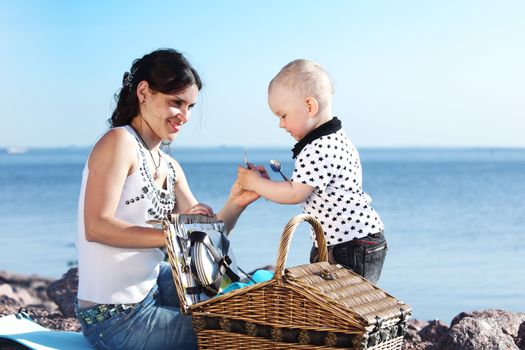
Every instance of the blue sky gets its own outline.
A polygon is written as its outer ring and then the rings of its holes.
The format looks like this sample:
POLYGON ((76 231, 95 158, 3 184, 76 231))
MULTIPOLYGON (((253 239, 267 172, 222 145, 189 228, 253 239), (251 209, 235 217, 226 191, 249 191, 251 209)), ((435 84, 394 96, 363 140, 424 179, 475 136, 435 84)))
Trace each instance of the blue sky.
POLYGON ((55 146, 91 146, 107 129, 106 121, 114 106, 113 95, 120 87, 122 76, 134 59, 160 47, 171 47, 185 52, 204 80, 205 86, 191 120, 176 141, 178 146, 291 146, 296 142, 278 127, 277 118, 271 114, 266 101, 267 84, 283 65, 296 58, 308 58, 319 62, 329 71, 335 85, 334 114, 340 117, 348 134, 358 147, 408 147, 413 146, 480 147, 525 147, 525 1, 442 0, 436 1, 313 1, 309 0, 219 1, 49 1, 0 0, 0 102, 0 146, 56 147, 55 146))

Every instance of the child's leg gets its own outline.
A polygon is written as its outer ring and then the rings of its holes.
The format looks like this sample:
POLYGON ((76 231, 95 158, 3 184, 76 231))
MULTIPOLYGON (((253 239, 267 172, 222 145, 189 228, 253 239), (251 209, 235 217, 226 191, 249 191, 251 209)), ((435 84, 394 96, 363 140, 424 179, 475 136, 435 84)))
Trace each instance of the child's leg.
MULTIPOLYGON (((387 250, 387 245, 383 233, 379 232, 359 239, 355 239, 347 242, 328 247, 329 253, 329 259, 330 263, 337 263, 351 270, 364 277, 373 283, 377 282, 381 273, 387 250)), ((317 249, 314 247, 311 252, 310 261, 314 262, 318 261, 317 249)))

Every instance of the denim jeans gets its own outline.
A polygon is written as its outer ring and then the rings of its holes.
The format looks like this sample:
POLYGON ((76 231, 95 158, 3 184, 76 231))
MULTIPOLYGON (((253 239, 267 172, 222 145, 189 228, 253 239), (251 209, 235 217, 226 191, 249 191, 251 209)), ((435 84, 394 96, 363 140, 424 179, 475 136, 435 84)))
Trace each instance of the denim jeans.
POLYGON ((78 316, 84 335, 90 344, 97 349, 153 350, 158 349, 197 349, 197 339, 192 327, 191 317, 182 314, 179 307, 180 304, 172 277, 170 265, 162 261, 157 282, 145 299, 134 306, 119 313, 105 320, 88 326, 78 316))
MULTIPOLYGON (((365 237, 330 246, 328 246, 329 260, 331 264, 339 264, 355 272, 375 284, 379 279, 387 251, 387 244, 383 232, 369 235, 365 237)), ((317 247, 313 246, 310 255, 310 262, 318 262, 319 260, 317 247)))

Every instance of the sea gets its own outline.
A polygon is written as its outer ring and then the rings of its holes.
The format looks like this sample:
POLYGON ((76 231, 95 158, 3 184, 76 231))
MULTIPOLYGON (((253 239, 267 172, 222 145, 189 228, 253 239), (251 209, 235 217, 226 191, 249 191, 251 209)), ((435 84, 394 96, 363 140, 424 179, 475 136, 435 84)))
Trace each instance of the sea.
MULTIPOLYGON (((460 312, 496 308, 525 313, 525 149, 444 148, 414 149, 365 149, 360 149, 363 171, 364 189, 373 199, 372 204, 384 220, 389 250, 378 286, 413 307, 413 317, 424 320, 438 319, 447 323, 460 312)), ((58 278, 77 262, 75 245, 77 204, 82 172, 90 148, 63 148, 59 149, 24 149, 13 153, 0 149, 0 269, 21 274, 58 278)), ((204 149, 179 149, 172 146, 171 153, 182 165, 194 194, 200 202, 207 203, 218 211, 225 201, 236 176, 237 166, 243 165, 243 151, 251 162, 264 165, 269 169, 269 159, 281 160, 284 173, 291 175, 293 168, 290 149, 259 149, 228 147, 204 149)), ((275 263, 282 231, 288 220, 300 213, 299 205, 279 205, 260 198, 244 211, 230 237, 238 264, 247 271, 275 263)), ((307 263, 311 244, 308 224, 304 223, 295 231, 286 261, 286 267, 307 263)), ((272 178, 279 181, 281 175, 269 172, 272 178)))

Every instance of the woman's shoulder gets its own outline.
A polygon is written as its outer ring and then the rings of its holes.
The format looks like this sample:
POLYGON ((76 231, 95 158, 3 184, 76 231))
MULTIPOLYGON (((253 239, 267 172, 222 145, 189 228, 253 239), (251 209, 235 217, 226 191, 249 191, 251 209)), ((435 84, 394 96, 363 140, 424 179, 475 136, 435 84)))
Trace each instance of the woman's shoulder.
POLYGON ((135 157, 135 141, 133 137, 125 127, 116 127, 109 130, 100 138, 93 148, 90 158, 97 157, 109 157, 107 156, 120 157, 135 157))
POLYGON ((127 146, 135 142, 132 134, 128 131, 126 127, 116 127, 110 129, 101 137, 97 143, 97 145, 101 144, 103 148, 105 145, 117 146, 121 144, 127 146))

